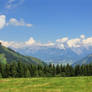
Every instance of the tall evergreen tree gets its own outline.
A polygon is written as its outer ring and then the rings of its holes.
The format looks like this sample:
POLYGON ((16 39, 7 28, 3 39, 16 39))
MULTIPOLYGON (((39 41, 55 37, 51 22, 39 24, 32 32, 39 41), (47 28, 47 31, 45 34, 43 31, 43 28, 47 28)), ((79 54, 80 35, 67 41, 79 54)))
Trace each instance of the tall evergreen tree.
POLYGON ((10 71, 11 77, 17 77, 17 66, 16 62, 14 62, 10 64, 10 71))
POLYGON ((17 70, 18 74, 17 72, 17 77, 24 77, 24 72, 23 65, 25 65, 21 62, 18 62, 17 70))

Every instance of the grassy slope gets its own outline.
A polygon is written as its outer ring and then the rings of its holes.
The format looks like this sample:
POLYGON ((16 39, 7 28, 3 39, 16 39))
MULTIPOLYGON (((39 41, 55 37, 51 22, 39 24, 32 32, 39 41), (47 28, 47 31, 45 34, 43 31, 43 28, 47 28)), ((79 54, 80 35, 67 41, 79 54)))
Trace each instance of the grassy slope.
POLYGON ((52 78, 29 78, 13 79, 0 79, 0 92, 92 92, 92 77, 63 77, 65 78, 61 77, 56 77, 52 78))

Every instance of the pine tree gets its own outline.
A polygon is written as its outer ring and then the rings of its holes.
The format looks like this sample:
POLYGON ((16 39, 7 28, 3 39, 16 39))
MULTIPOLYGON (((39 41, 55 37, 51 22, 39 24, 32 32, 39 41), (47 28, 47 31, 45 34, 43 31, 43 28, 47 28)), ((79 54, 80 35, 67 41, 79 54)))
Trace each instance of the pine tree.
POLYGON ((22 62, 18 62, 17 71, 18 72, 17 77, 24 77, 24 73, 23 64, 22 62))
POLYGON ((74 68, 74 70, 75 76, 79 76, 82 75, 82 67, 81 69, 80 65, 76 65, 74 68))
POLYGON ((52 65, 53 69, 52 76, 56 76, 56 68, 54 64, 52 65))
POLYGON ((24 64, 24 68, 23 66, 24 70, 24 75, 23 73, 24 77, 31 77, 30 72, 28 66, 29 65, 24 64))
POLYGON ((56 75, 60 75, 61 71, 61 69, 58 63, 56 66, 56 75))
POLYGON ((17 66, 16 62, 14 62, 10 64, 10 69, 11 77, 17 77, 17 66))
POLYGON ((10 71, 10 64, 6 64, 5 66, 5 70, 4 75, 3 77, 7 78, 12 77, 10 71))

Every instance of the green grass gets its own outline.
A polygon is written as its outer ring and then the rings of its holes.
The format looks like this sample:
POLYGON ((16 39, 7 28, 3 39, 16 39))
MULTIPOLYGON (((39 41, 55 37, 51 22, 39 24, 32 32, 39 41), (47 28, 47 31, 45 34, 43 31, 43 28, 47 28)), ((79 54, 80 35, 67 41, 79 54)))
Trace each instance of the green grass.
POLYGON ((49 78, 20 78, 20 79, 18 78, 14 79, 16 78, 12 79, 14 78, 8 79, 0 79, 0 92, 92 92, 92 77, 51 77, 49 78))

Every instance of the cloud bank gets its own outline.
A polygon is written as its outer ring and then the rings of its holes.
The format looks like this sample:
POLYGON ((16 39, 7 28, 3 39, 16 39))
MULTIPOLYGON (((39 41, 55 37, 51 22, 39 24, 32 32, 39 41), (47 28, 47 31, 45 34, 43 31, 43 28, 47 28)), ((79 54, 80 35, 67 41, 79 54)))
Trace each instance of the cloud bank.
POLYGON ((80 47, 86 48, 90 48, 88 47, 92 46, 92 37, 90 37, 86 38, 85 35, 82 35, 78 38, 74 38, 70 39, 67 37, 61 38, 56 40, 56 42, 52 42, 42 43, 35 40, 33 39, 35 38, 30 37, 32 38, 28 38, 30 39, 24 42, 16 42, 12 41, 10 42, 6 41, 2 41, 1 39, 0 43, 1 41, 3 45, 7 47, 19 48, 32 47, 37 46, 35 47, 40 47, 44 46, 49 47, 53 47, 61 49, 72 48, 70 49, 75 48, 82 48, 80 47))

